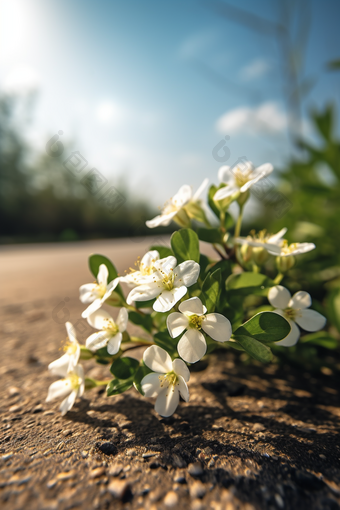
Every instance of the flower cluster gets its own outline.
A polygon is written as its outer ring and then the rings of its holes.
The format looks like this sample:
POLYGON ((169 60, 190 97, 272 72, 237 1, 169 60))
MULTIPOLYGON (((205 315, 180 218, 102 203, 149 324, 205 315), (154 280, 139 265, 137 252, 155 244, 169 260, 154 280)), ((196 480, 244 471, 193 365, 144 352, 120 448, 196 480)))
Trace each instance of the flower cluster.
POLYGON ((271 348, 295 346, 300 338, 300 328, 308 332, 317 332, 325 326, 326 320, 319 312, 310 309, 312 302, 308 292, 298 291, 292 296, 280 283, 296 262, 296 256, 305 254, 316 247, 311 243, 289 243, 284 237, 288 231, 285 227, 276 234, 251 231, 247 237, 240 236, 243 209, 249 197, 251 187, 272 172, 273 166, 268 163, 256 168, 248 161, 235 168, 223 166, 219 172, 220 186, 212 185, 208 191, 210 211, 199 197, 207 184, 207 179, 194 195, 189 185, 182 186, 158 216, 146 223, 151 228, 169 224, 173 219, 181 228, 172 235, 169 247, 159 246, 149 251, 123 276, 119 276, 112 262, 103 255, 90 255, 89 266, 97 281, 80 286, 80 301, 88 306, 81 315, 95 331, 86 339, 85 346, 78 343, 73 325, 66 323, 68 337, 61 357, 49 365, 50 373, 62 379, 52 383, 48 392, 47 401, 62 398, 60 409, 63 415, 71 409, 77 397, 81 397, 84 391, 105 384, 108 396, 116 395, 133 387, 147 398, 155 398, 155 411, 166 418, 175 412, 181 397, 185 402, 189 401, 190 366, 217 349, 236 349, 264 363, 271 360, 271 348), (113 378, 103 381, 86 378, 79 359, 92 359, 102 364, 109 364, 113 378), (218 257, 217 261, 200 253, 200 241, 210 242, 218 257), (227 210, 232 202, 238 202, 239 212, 234 231, 230 232, 234 221, 227 210), (128 356, 126 352, 142 346, 146 349, 141 360, 128 356), (253 295, 259 309, 249 308, 246 297, 253 295), (129 322, 138 333, 132 336, 129 322), (116 308, 116 312, 109 313, 107 306, 116 308), (215 215, 215 220, 210 220, 208 215, 215 215), (276 261, 277 275, 273 273, 276 261))

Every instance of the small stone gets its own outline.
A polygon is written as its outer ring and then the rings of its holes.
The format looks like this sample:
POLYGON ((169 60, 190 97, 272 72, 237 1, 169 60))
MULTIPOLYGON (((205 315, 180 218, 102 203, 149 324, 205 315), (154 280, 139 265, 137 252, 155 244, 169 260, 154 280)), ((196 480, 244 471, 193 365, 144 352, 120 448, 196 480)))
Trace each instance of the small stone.
POLYGON ((275 495, 275 500, 276 502, 279 507, 280 508, 284 508, 284 502, 281 496, 282 495, 276 494, 275 495))
POLYGON ((34 414, 38 413, 43 412, 43 406, 40 404, 36 406, 32 409, 32 413, 34 414))
POLYGON ((114 476, 119 476, 119 475, 122 471, 124 467, 123 464, 115 464, 111 466, 109 471, 109 475, 114 476))
POLYGON ((174 482, 177 483, 182 484, 186 483, 186 479, 184 475, 183 474, 179 474, 174 477, 174 482))
POLYGON ((199 476, 203 475, 203 471, 204 472, 200 463, 196 462, 196 463, 189 464, 188 469, 188 473, 192 476, 198 477, 199 476))
POLYGON ((183 468, 187 466, 187 464, 185 460, 179 455, 175 453, 173 454, 172 455, 172 462, 173 466, 179 468, 183 468))
POLYGON ((190 496, 193 498, 203 498, 206 493, 206 488, 203 483, 199 481, 195 481, 190 487, 190 496))
POLYGON ((230 455, 234 454, 235 452, 232 450, 231 450, 227 453, 230 455))
POLYGON ((93 479, 96 478, 98 478, 104 474, 105 474, 105 467, 99 467, 94 469, 90 472, 89 477, 93 479))
POLYGON ((108 490, 112 496, 118 499, 123 499, 124 497, 130 489, 130 483, 125 480, 114 480, 113 482, 112 480, 108 486, 108 490))
POLYGON ((88 456, 88 452, 84 450, 84 451, 81 452, 82 459, 83 458, 87 458, 88 456))
POLYGON ((263 424, 259 423, 255 423, 253 426, 253 431, 258 432, 260 432, 266 430, 266 428, 263 424))
POLYGON ((76 472, 74 471, 71 471, 67 472, 63 472, 58 474, 57 477, 58 480, 67 480, 73 478, 76 474, 76 472))
POLYGON ((149 465, 150 469, 156 469, 162 466, 161 465, 158 461, 152 461, 149 465))
POLYGON ((47 488, 52 488, 57 484, 58 480, 56 479, 50 479, 52 480, 48 481, 46 485, 47 485, 47 488))
POLYGON ((63 431, 62 430, 62 435, 66 437, 67 436, 71 435, 72 434, 72 430, 71 429, 67 429, 63 431))
POLYGON ((20 393, 20 389, 14 386, 12 386, 8 388, 8 391, 9 395, 13 396, 21 394, 20 393))
POLYGON ((8 452, 8 453, 1 456, 1 459, 5 461, 11 458, 14 454, 12 452, 8 452))
MULTIPOLYGON (((203 504, 201 500, 197 499, 196 499, 192 501, 191 506, 191 510, 204 510, 206 508, 204 504, 203 504)), ((234 510, 234 506, 233 509, 230 509, 226 507, 224 508, 227 510, 234 510)))
POLYGON ((19 405, 14 405, 10 407, 9 410, 10 413, 16 413, 21 411, 22 409, 23 408, 19 405))
POLYGON ((324 460, 328 459, 327 458, 324 454, 319 454, 319 457, 324 460))
POLYGON ((215 460, 213 459, 211 459, 208 464, 208 468, 213 468, 215 465, 215 460))
POLYGON ((223 429, 223 427, 221 425, 215 424, 213 426, 212 424, 212 428, 213 430, 222 431, 223 429))
POLYGON ((177 505, 178 503, 178 495, 173 491, 169 491, 171 492, 168 492, 164 499, 164 502, 165 506, 171 508, 177 505))
POLYGON ((159 455, 160 452, 148 452, 143 454, 142 453, 142 458, 146 459, 151 457, 159 455))
POLYGON ((106 455, 113 455, 117 454, 117 447, 111 442, 105 442, 100 444, 99 443, 98 448, 99 450, 106 455))

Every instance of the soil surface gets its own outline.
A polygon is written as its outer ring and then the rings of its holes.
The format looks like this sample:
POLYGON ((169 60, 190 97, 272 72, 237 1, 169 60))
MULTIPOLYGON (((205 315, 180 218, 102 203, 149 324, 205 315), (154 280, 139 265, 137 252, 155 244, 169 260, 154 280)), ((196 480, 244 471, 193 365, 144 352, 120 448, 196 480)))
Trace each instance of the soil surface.
MULTIPOLYGON (((68 320, 77 325, 78 339, 83 342, 89 333, 86 321, 79 319, 83 306, 78 299, 78 285, 94 280, 87 270, 87 254, 95 252, 110 256, 121 272, 147 250, 151 240, 137 242, 125 241, 1 248, 0 253, 0 272, 1 284, 0 313, 1 340, 0 505, 1 509, 151 509, 229 510, 236 509, 308 509, 333 510, 340 508, 339 384, 332 374, 317 376, 285 366, 242 365, 238 356, 228 351, 212 356, 209 366, 203 362, 190 374, 190 403, 181 402, 174 416, 164 420, 153 411, 153 400, 143 398, 133 388, 123 395, 107 398, 102 390, 90 390, 64 418, 58 411, 59 402, 45 403, 48 386, 56 379, 47 372, 47 365, 59 356, 61 342, 66 336, 64 322, 68 320)), ((101 380, 108 377, 108 367, 83 362, 86 374, 101 380)))

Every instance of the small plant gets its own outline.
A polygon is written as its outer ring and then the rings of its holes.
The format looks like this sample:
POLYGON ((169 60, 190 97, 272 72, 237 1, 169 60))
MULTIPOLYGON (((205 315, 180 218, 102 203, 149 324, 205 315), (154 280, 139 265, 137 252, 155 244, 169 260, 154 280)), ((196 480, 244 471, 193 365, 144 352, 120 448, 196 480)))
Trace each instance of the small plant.
POLYGON ((112 262, 102 255, 90 255, 89 267, 97 282, 80 286, 80 300, 88 306, 82 315, 95 330, 87 339, 85 347, 78 344, 74 329, 70 323, 66 324, 69 339, 63 356, 49 365, 50 372, 63 378, 50 386, 47 399, 62 398, 61 411, 64 415, 84 391, 105 384, 108 397, 119 394, 133 387, 146 397, 156 398, 155 409, 163 417, 172 416, 179 403, 179 396, 189 401, 190 366, 219 348, 236 349, 263 363, 269 363, 272 357, 271 345, 292 346, 298 342, 301 328, 312 333, 323 328, 327 320, 319 313, 310 309, 311 297, 307 292, 299 291, 292 296, 287 289, 280 284, 286 273, 296 263, 296 257, 315 248, 313 243, 288 243, 284 238, 286 228, 275 234, 253 232, 247 237, 240 237, 243 211, 250 195, 250 188, 274 170, 269 163, 254 169, 250 162, 244 162, 235 168, 223 167, 219 173, 221 184, 217 186, 212 185, 208 192, 208 205, 213 213, 208 213, 207 206, 199 197, 207 182, 194 194, 189 186, 182 186, 177 194, 168 202, 159 216, 146 223, 150 228, 169 225, 174 220, 181 228, 171 236, 171 247, 153 246, 129 273, 119 277, 112 262), (98 363, 110 365, 111 380, 99 381, 85 377, 80 363, 80 359, 93 359, 98 363), (214 260, 200 252, 199 240, 211 244, 218 258, 214 260), (141 361, 128 356, 125 352, 140 346, 147 346, 141 361), (238 203, 239 215, 235 226, 228 209, 233 201, 238 203), (127 330, 128 321, 141 328, 141 336, 130 336, 127 330), (118 313, 109 313, 102 305, 118 308, 118 313), (215 216, 214 222, 207 219, 210 214, 215 216), (269 302, 263 307, 263 300, 267 297, 269 302), (123 292, 122 285, 126 286, 129 292, 123 292))

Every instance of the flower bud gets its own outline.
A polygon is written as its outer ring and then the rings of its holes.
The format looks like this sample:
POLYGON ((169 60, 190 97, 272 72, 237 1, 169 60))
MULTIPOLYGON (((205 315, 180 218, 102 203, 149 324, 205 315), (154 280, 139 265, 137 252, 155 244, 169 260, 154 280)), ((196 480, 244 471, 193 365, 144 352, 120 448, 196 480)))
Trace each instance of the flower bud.
POLYGON ((268 251, 264 248, 260 247, 253 247, 252 250, 252 256, 253 260, 256 265, 261 266, 268 260, 269 256, 269 255, 268 251))
POLYGON ((293 267, 295 263, 295 259, 294 256, 290 256, 282 257, 278 256, 276 259, 276 262, 277 268, 280 273, 284 273, 286 272, 293 267))
POLYGON ((244 206, 245 202, 246 203, 250 196, 250 193, 248 189, 246 192, 240 193, 239 198, 238 196, 237 201, 240 207, 244 206))
POLYGON ((252 258, 253 248, 249 245, 247 244, 243 244, 240 249, 239 251, 240 255, 240 257, 245 264, 247 264, 252 258))
POLYGON ((173 221, 175 221, 180 227, 184 228, 188 228, 191 226, 191 222, 189 217, 186 211, 183 208, 178 211, 178 213, 174 216, 173 221))

